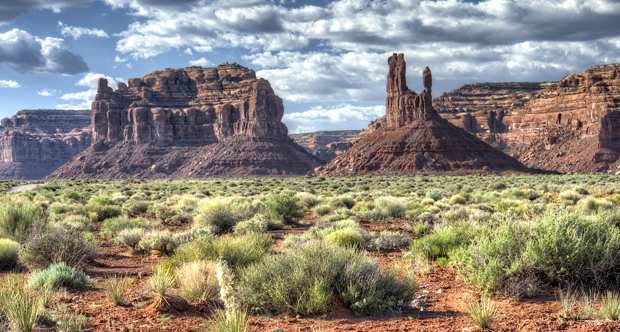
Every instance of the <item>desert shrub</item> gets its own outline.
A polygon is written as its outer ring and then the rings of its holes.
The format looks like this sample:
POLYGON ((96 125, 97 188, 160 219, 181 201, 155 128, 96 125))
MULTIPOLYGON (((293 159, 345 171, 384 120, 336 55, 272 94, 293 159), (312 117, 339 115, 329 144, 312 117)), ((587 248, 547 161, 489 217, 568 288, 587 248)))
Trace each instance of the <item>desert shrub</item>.
POLYGON ((450 256, 452 261, 456 266, 460 276, 469 284, 479 289, 487 291, 493 291, 509 287, 508 283, 512 278, 519 279, 523 278, 524 267, 521 263, 521 256, 530 236, 530 230, 527 225, 511 222, 507 222, 496 227, 480 229, 479 234, 470 245, 453 251, 450 256))
POLYGON ((300 192, 294 195, 305 208, 310 209, 317 205, 319 201, 319 199, 313 194, 306 192, 300 192))
POLYGON ((66 287, 76 289, 85 289, 90 283, 88 276, 83 271, 67 265, 63 263, 56 263, 49 266, 47 269, 34 272, 31 277, 28 286, 34 289, 41 289, 45 287, 53 288, 66 287))
POLYGON ((233 213, 229 206, 229 202, 222 199, 208 199, 210 200, 201 201, 197 208, 198 213, 195 219, 197 225, 210 228, 213 233, 218 234, 228 232, 232 230, 237 221, 236 217, 233 213))
POLYGON ((156 230, 145 233, 137 245, 138 251, 145 252, 149 252, 156 251, 161 254, 169 255, 173 253, 179 245, 178 238, 168 230, 156 230))
POLYGON ((332 207, 330 205, 326 204, 322 204, 315 207, 314 210, 317 215, 321 217, 322 216, 328 215, 332 211, 332 207))
POLYGON ((269 219, 265 215, 258 214, 250 219, 242 221, 236 224, 234 228, 234 232, 238 234, 245 234, 254 232, 258 232, 260 233, 268 231, 270 229, 271 223, 269 219))
POLYGON ((361 248, 364 243, 364 239, 362 233, 358 229, 354 228, 344 228, 335 230, 325 236, 324 239, 326 243, 343 247, 356 248, 361 248))
POLYGON ((59 332, 78 332, 83 331, 87 323, 87 317, 81 314, 71 312, 67 307, 63 306, 62 307, 53 311, 52 317, 55 323, 56 330, 59 332))
POLYGON ((167 222, 177 214, 177 211, 172 207, 167 205, 161 204, 153 204, 151 205, 150 205, 147 212, 151 215, 155 216, 157 219, 163 222, 167 222))
POLYGON ((314 241, 297 248, 285 251, 283 254, 267 256, 257 263, 242 270, 239 279, 239 289, 240 297, 248 307, 258 311, 275 312, 286 312, 303 315, 310 315, 328 312, 337 295, 356 313, 375 314, 399 310, 408 301, 413 290, 408 284, 380 271, 376 262, 354 250, 335 246, 327 246, 321 242, 314 241))
POLYGON ((257 261, 262 257, 270 250, 272 242, 270 234, 260 233, 250 233, 245 235, 235 236, 223 236, 215 239, 211 238, 200 238, 182 245, 176 250, 174 255, 161 261, 156 267, 156 269, 171 272, 178 268, 184 263, 201 260, 210 260, 215 261, 220 259, 224 261, 232 267, 238 269, 244 267, 257 261))
POLYGON ((304 215, 304 210, 299 200, 294 196, 286 194, 275 194, 268 197, 266 201, 266 211, 269 218, 274 221, 280 221, 285 224, 290 224, 299 221, 304 215))
POLYGON ((583 214, 591 214, 598 213, 602 212, 606 210, 611 210, 615 209, 614 204, 606 200, 596 198, 589 196, 578 201, 576 205, 576 210, 583 214))
POLYGON ((110 278, 105 280, 103 287, 105 291, 106 295, 111 302, 116 305, 122 306, 127 304, 127 299, 126 301, 125 295, 128 289, 133 282, 133 279, 125 277, 126 278, 110 278))
POLYGON ((600 284, 617 276, 620 257, 620 231, 615 225, 609 224, 594 217, 585 217, 569 213, 547 215, 534 225, 532 236, 525 248, 523 260, 529 264, 535 271, 544 276, 545 281, 553 283, 591 283, 600 284))
POLYGON ((37 234, 33 237, 20 248, 18 256, 19 262, 25 266, 30 270, 47 268, 50 264, 63 262, 70 266, 78 267, 84 265, 94 257, 94 248, 92 244, 86 240, 78 233, 70 232, 60 229, 53 229, 37 234))
POLYGON ((409 244, 410 238, 405 234, 399 232, 389 231, 382 231, 371 239, 368 243, 367 246, 368 249, 377 251, 398 249, 406 246, 409 244))
POLYGON ((432 233, 424 237, 413 242, 412 249, 414 257, 418 252, 433 260, 434 259, 440 257, 447 257, 450 251, 466 245, 475 237, 475 231, 473 226, 466 222, 457 222, 450 224, 443 224, 436 227, 432 233))
POLYGON ((80 232, 81 231, 86 231, 91 230, 91 221, 89 217, 82 215, 76 215, 73 214, 69 215, 65 215, 62 219, 58 224, 63 227, 70 231, 80 232))
POLYGON ((582 198, 581 194, 574 190, 566 190, 561 192, 560 192, 558 196, 560 200, 571 204, 574 204, 582 198))
POLYGON ((601 300, 599 311, 599 315, 601 319, 616 320, 620 319, 620 295, 616 293, 609 291, 605 295, 601 300))
POLYGON ((38 320, 43 314, 45 310, 45 306, 51 294, 48 290, 33 290, 26 285, 21 277, 17 276, 6 276, 0 282, 0 311, 3 317, 7 320, 12 331, 27 332, 32 331, 38 320))
POLYGON ((146 214, 149 209, 150 205, 147 201, 139 200, 128 200, 123 206, 123 210, 128 216, 133 217, 140 216, 146 214))
POLYGON ((159 307, 167 303, 170 289, 174 286, 175 282, 175 278, 171 271, 166 271, 156 270, 153 274, 148 281, 148 287, 154 298, 155 307, 159 307))
POLYGON ((215 263, 204 261, 194 261, 185 263, 178 268, 175 274, 178 287, 179 286, 181 296, 187 301, 191 303, 201 303, 207 301, 212 301, 218 296, 219 290, 219 285, 215 273, 215 263))
POLYGON ((426 192, 426 198, 428 198, 432 200, 432 201, 436 201, 440 200, 443 196, 443 193, 439 191, 435 190, 431 190, 431 191, 426 192))
POLYGON ((335 197, 334 197, 330 199, 329 203, 331 207, 336 209, 341 208, 351 209, 355 206, 356 202, 354 198, 348 195, 343 195, 335 197))
POLYGON ((144 219, 138 218, 117 217, 104 220, 101 226, 101 232, 107 239, 112 239, 120 232, 127 229, 141 228, 145 228, 146 226, 144 219))
POLYGON ((139 245, 140 242, 143 238, 145 234, 145 230, 141 228, 132 228, 128 229, 125 229, 119 232, 116 238, 117 242, 126 246, 130 248, 132 252, 138 252, 140 248, 139 245))
POLYGON ((461 205, 465 205, 467 202, 467 198, 464 196, 460 194, 456 194, 452 196, 451 196, 449 200, 450 204, 456 205, 455 204, 461 205))
POLYGON ((4 269, 13 267, 17 264, 18 254, 20 246, 18 242, 8 239, 0 239, 0 268, 4 269))
POLYGON ((41 207, 33 203, 24 201, 14 202, 9 201, 0 205, 0 236, 14 240, 19 242, 23 242, 29 238, 33 232, 44 225, 46 220, 44 211, 41 207))
POLYGON ((96 214, 98 221, 102 221, 106 219, 120 216, 122 213, 121 207, 117 205, 112 198, 107 195, 103 194, 101 195, 95 195, 90 198, 85 206, 87 210, 96 214))
POLYGON ((487 297, 484 297, 477 301, 474 301, 468 304, 466 309, 469 315, 472 320, 480 329, 485 330, 489 329, 493 322, 497 321, 500 317, 500 310, 497 304, 491 301, 491 299, 487 297))
POLYGON ((403 218, 406 213, 406 207, 404 203, 401 199, 393 197, 389 197, 381 197, 375 200, 374 204, 374 209, 371 210, 367 216, 369 219, 376 220, 381 220, 399 218, 403 218))
POLYGON ((244 332, 248 331, 249 327, 249 318, 248 314, 244 311, 239 309, 234 309, 232 310, 220 310, 215 313, 214 316, 210 331, 225 332, 244 332))

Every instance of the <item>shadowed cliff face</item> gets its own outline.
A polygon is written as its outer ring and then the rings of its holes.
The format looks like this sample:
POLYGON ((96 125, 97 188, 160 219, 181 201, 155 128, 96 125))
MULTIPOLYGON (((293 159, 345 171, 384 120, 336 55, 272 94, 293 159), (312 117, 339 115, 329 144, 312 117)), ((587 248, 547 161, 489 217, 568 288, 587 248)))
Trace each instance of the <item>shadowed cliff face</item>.
POLYGON ((18 112, 15 116, 1 120, 0 128, 0 178, 12 178, 35 179, 42 178, 48 175, 56 168, 69 160, 90 145, 89 116, 88 111, 44 110, 24 110, 18 112))
POLYGON ((75 159, 55 172, 54 177, 179 177, 221 175, 251 175, 304 174, 317 165, 320 161, 288 138, 286 126, 281 122, 284 110, 282 100, 275 94, 268 81, 256 77, 255 72, 236 64, 226 64, 213 68, 191 67, 181 69, 167 69, 129 80, 127 84, 120 84, 116 90, 109 87, 105 79, 100 79, 96 98, 92 105, 91 117, 93 146, 75 159))
POLYGON ((435 100, 435 105, 442 111, 441 115, 452 123, 463 128, 495 146, 503 149, 530 166, 564 172, 594 172, 603 171, 618 172, 618 158, 620 154, 620 139, 616 129, 620 127, 620 118, 617 114, 620 110, 620 64, 596 66, 582 73, 568 75, 557 83, 492 83, 469 85, 443 95, 435 100))

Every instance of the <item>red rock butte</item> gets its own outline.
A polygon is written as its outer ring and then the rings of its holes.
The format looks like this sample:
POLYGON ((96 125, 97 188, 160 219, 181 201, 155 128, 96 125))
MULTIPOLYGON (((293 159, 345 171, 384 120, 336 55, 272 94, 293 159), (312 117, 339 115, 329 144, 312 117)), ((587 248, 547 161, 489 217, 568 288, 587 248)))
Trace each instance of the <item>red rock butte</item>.
POLYGON ((253 71, 237 64, 224 64, 214 68, 190 67, 182 69, 167 69, 148 74, 142 78, 129 79, 128 84, 120 83, 115 91, 104 78, 99 81, 97 94, 91 110, 92 146, 55 172, 53 177, 99 177, 110 178, 131 176, 144 177, 188 177, 214 175, 265 175, 304 174, 319 164, 318 160, 288 138, 286 126, 281 122, 284 110, 282 100, 275 94, 268 81, 257 77, 253 71))
POLYGON ((432 95, 432 74, 428 67, 423 70, 422 77, 424 90, 418 94, 408 88, 406 81, 406 64, 403 54, 393 54, 388 61, 386 112, 385 116, 371 123, 368 128, 353 144, 350 149, 339 155, 327 165, 317 170, 318 174, 331 175, 383 174, 405 175, 410 174, 466 174, 512 172, 525 172, 530 171, 515 159, 492 147, 475 136, 443 119, 433 108, 432 95))

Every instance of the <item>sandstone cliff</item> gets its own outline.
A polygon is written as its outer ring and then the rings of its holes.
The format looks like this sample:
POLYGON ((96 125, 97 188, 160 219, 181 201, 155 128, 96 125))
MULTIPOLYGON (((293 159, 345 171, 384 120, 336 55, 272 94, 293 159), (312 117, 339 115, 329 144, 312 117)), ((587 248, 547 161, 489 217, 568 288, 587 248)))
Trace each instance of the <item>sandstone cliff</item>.
POLYGON ((604 171, 617 172, 620 150, 620 64, 597 66, 582 73, 569 75, 555 83, 509 83, 466 86, 446 94, 435 100, 435 104, 442 112, 442 116, 458 126, 514 156, 529 166, 564 172, 595 172, 604 171), (502 85, 505 89, 497 89, 502 85))
POLYGON ((324 162, 328 162, 345 151, 350 147, 361 131, 357 130, 340 130, 336 131, 324 131, 295 134, 291 134, 290 137, 297 143, 324 162))
POLYGON ((88 128, 90 120, 88 111, 48 110, 21 110, 14 117, 3 119, 0 124, 0 179, 35 179, 44 178, 59 166, 63 164, 90 145, 90 132, 88 128))
POLYGON ((525 167, 516 160, 493 148, 460 128, 456 127, 438 115, 432 105, 432 76, 429 67, 425 68, 422 75, 424 90, 418 94, 408 88, 406 82, 406 66, 403 54, 395 54, 388 59, 389 70, 387 81, 386 115, 372 123, 366 131, 362 133, 349 150, 339 155, 327 165, 318 170, 318 174, 333 175, 376 174, 433 174, 437 173, 462 174, 519 171, 528 171, 525 167))
POLYGON ((306 173, 318 164, 318 160, 292 141, 287 135, 287 128, 281 121, 284 112, 282 101, 273 91, 268 81, 256 77, 255 72, 236 64, 226 64, 213 68, 191 67, 181 69, 167 69, 129 80, 127 84, 120 84, 116 90, 109 87, 105 79, 100 79, 96 98, 92 105, 91 119, 93 146, 53 174, 57 177, 179 177, 217 175, 239 175, 300 174, 306 173))

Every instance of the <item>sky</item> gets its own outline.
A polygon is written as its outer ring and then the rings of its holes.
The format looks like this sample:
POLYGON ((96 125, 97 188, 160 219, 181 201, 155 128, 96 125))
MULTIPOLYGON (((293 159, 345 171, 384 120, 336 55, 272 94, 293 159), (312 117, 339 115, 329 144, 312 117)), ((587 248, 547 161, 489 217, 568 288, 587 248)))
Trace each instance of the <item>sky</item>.
POLYGON ((620 62, 620 0, 515 1, 499 0, 475 1, 452 0, 438 1, 414 0, 338 0, 334 1, 264 0, 0 0, 0 117, 11 116, 20 109, 46 108, 89 109, 98 78, 106 77, 114 84, 164 68, 180 68, 192 65, 213 66, 226 62, 236 62, 255 70, 258 76, 268 79, 285 104, 284 121, 292 133, 322 130, 360 129, 385 112, 385 85, 388 56, 394 52, 405 53, 409 88, 420 91, 422 68, 428 65, 433 73, 435 96, 468 83, 512 81, 554 81, 569 73, 582 71, 594 65, 620 62))

